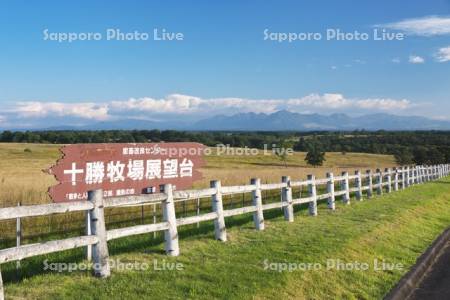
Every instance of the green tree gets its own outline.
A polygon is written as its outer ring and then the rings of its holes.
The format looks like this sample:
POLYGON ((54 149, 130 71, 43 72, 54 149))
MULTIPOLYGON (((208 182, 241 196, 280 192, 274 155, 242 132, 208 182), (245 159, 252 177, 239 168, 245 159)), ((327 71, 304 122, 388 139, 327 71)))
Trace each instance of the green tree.
POLYGON ((318 166, 322 166, 324 161, 326 160, 325 157, 325 152, 321 151, 321 149, 316 145, 311 145, 306 155, 305 160, 308 164, 314 166, 314 167, 318 166))
POLYGON ((284 164, 287 169, 287 160, 288 156, 293 150, 293 142, 285 140, 281 142, 280 147, 274 149, 275 154, 284 164))
POLYGON ((395 161, 396 159, 397 164, 402 165, 407 165, 413 163, 413 155, 410 150, 403 148, 403 149, 396 151, 396 153, 394 155, 395 161))

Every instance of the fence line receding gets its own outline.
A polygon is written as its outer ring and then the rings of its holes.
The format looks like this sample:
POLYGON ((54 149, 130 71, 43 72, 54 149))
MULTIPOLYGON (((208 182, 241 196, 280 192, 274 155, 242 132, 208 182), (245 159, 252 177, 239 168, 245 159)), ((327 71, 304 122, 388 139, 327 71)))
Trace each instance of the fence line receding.
MULTIPOLYGON (((293 206, 307 203, 310 216, 317 216, 317 201, 326 200, 329 209, 334 210, 336 198, 341 196, 344 204, 350 204, 350 195, 354 192, 356 201, 362 201, 364 190, 367 198, 373 197, 374 191, 379 195, 406 188, 410 186, 438 179, 450 174, 450 164, 427 166, 407 166, 391 169, 361 172, 358 170, 352 175, 344 171, 339 177, 329 172, 324 179, 316 179, 314 175, 308 175, 307 180, 295 181, 284 175, 280 183, 270 183, 262 184, 259 178, 252 179, 249 185, 235 186, 221 186, 221 182, 217 180, 211 181, 210 188, 195 190, 175 191, 170 183, 162 186, 162 193, 145 195, 104 198, 102 190, 88 191, 88 201, 83 201, 0 208, 0 220, 17 219, 17 230, 20 231, 20 218, 82 211, 86 212, 86 234, 82 236, 25 245, 21 245, 19 239, 16 247, 0 250, 0 264, 13 261, 19 261, 26 258, 81 247, 86 247, 87 258, 93 260, 94 275, 100 277, 108 277, 110 273, 109 264, 108 241, 128 236, 164 231, 165 249, 167 255, 176 256, 180 253, 178 238, 178 226, 200 223, 206 221, 214 221, 215 238, 223 242, 227 241, 225 218, 252 212, 256 230, 264 230, 264 211, 277 208, 283 210, 285 221, 294 222, 293 206), (122 207, 152 204, 161 204, 163 218, 162 222, 107 230, 105 223, 104 207, 122 207), (211 212, 176 219, 175 202, 194 200, 211 196, 211 212), (222 196, 251 192, 253 205, 224 210, 222 196), (263 204, 262 191, 281 189, 281 201, 263 204), (293 187, 306 187, 308 192, 306 197, 293 198, 293 187), (326 186, 326 193, 319 194, 317 186, 326 186)), ((4 299, 2 276, 0 271, 0 300, 4 299)))

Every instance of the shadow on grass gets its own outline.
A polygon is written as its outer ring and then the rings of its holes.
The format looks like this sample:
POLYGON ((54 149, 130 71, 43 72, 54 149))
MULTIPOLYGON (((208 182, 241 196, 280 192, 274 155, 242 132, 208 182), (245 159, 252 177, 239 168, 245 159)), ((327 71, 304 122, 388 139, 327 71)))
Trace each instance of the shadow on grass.
MULTIPOLYGON (((3 278, 5 282, 19 282, 37 275, 57 272, 45 267, 51 264, 53 265, 65 263, 80 263, 85 262, 85 247, 29 258, 21 262, 21 266, 16 269, 16 261, 1 265, 3 278)), ((122 238, 108 242, 109 254, 113 256, 128 253, 141 253, 164 254, 163 243, 164 245, 164 232, 162 231, 155 234, 151 233, 122 238)), ((180 239, 199 238, 203 238, 214 239, 214 226, 213 221, 200 223, 198 227, 194 224, 179 227, 178 230, 180 239)), ((245 225, 253 226, 253 214, 250 213, 242 215, 229 217, 225 220, 227 228, 239 227, 245 225)), ((284 215, 282 209, 273 209, 264 212, 264 218, 267 220, 275 219, 284 215)), ((82 233, 77 232, 62 234, 53 234, 51 239, 66 238, 70 236, 75 236, 82 233)), ((294 206, 294 212, 307 209, 307 205, 294 206)), ((40 238, 39 240, 49 241, 47 234, 45 239, 40 238)), ((92 272, 89 270, 85 271, 75 271, 78 272, 92 272)))

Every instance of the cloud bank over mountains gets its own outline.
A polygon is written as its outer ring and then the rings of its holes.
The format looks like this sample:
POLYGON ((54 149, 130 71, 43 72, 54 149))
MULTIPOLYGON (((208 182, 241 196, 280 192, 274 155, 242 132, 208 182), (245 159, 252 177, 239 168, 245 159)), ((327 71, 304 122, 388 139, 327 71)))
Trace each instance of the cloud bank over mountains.
POLYGON ((72 119, 81 125, 83 120, 90 121, 103 121, 130 118, 149 120, 163 120, 182 117, 190 120, 201 119, 221 114, 228 115, 248 112, 269 114, 282 110, 287 110, 293 112, 330 114, 328 113, 344 112, 352 114, 359 114, 371 112, 380 112, 405 111, 418 105, 406 99, 376 98, 359 99, 348 98, 341 94, 335 93, 315 94, 313 93, 300 98, 278 99, 252 99, 232 97, 220 98, 204 98, 180 94, 172 94, 160 99, 148 97, 136 98, 131 98, 127 100, 98 103, 90 102, 67 103, 63 102, 47 102, 39 101, 19 102, 11 104, 0 112, 0 122, 5 123, 11 122, 16 123, 20 119, 36 124, 54 119, 65 119, 69 124, 72 119))

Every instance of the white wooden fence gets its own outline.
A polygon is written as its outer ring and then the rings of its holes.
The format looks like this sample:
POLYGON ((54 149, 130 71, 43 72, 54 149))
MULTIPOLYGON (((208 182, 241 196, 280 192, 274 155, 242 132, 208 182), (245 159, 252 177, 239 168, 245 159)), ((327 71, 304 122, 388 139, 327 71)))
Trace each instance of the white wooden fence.
MULTIPOLYGON (((252 212, 256 230, 264 230, 264 210, 283 208, 285 219, 290 222, 294 221, 293 205, 308 203, 310 216, 317 216, 317 201, 327 200, 328 208, 335 210, 335 197, 342 196, 343 204, 350 204, 350 194, 354 193, 358 201, 363 200, 363 192, 366 191, 366 198, 372 198, 374 189, 379 195, 429 181, 441 178, 450 174, 450 164, 428 166, 409 166, 392 169, 378 170, 374 173, 369 169, 364 175, 358 169, 353 176, 344 171, 339 177, 328 172, 325 179, 316 179, 314 175, 308 175, 307 180, 295 181, 284 175, 281 183, 261 184, 260 179, 252 179, 250 185, 222 187, 220 181, 212 181, 209 189, 174 191, 171 184, 163 185, 163 193, 146 195, 108 198, 104 199, 102 190, 89 191, 87 201, 83 201, 0 208, 0 220, 15 219, 79 211, 87 211, 87 235, 65 239, 25 245, 0 250, 0 264, 13 261, 19 261, 26 258, 86 246, 92 256, 95 276, 106 277, 110 275, 108 247, 108 241, 128 236, 164 231, 166 254, 173 256, 179 255, 178 226, 193 224, 205 221, 214 221, 215 238, 223 242, 227 240, 225 218, 252 212), (105 225, 104 208, 150 204, 161 203, 163 214, 163 222, 108 230, 105 225), (211 196, 212 211, 205 214, 176 219, 174 202, 191 200, 211 196), (233 209, 223 210, 222 195, 230 195, 239 193, 252 193, 252 205, 233 209), (281 190, 281 202, 262 204, 262 190, 281 190), (293 198, 292 187, 308 186, 308 197, 293 198), (318 195, 317 186, 326 185, 326 193, 318 195), (335 183, 339 183, 339 190, 335 190, 335 183), (364 179, 367 185, 363 185, 364 179)), ((0 300, 4 300, 3 283, 0 271, 0 300)))

